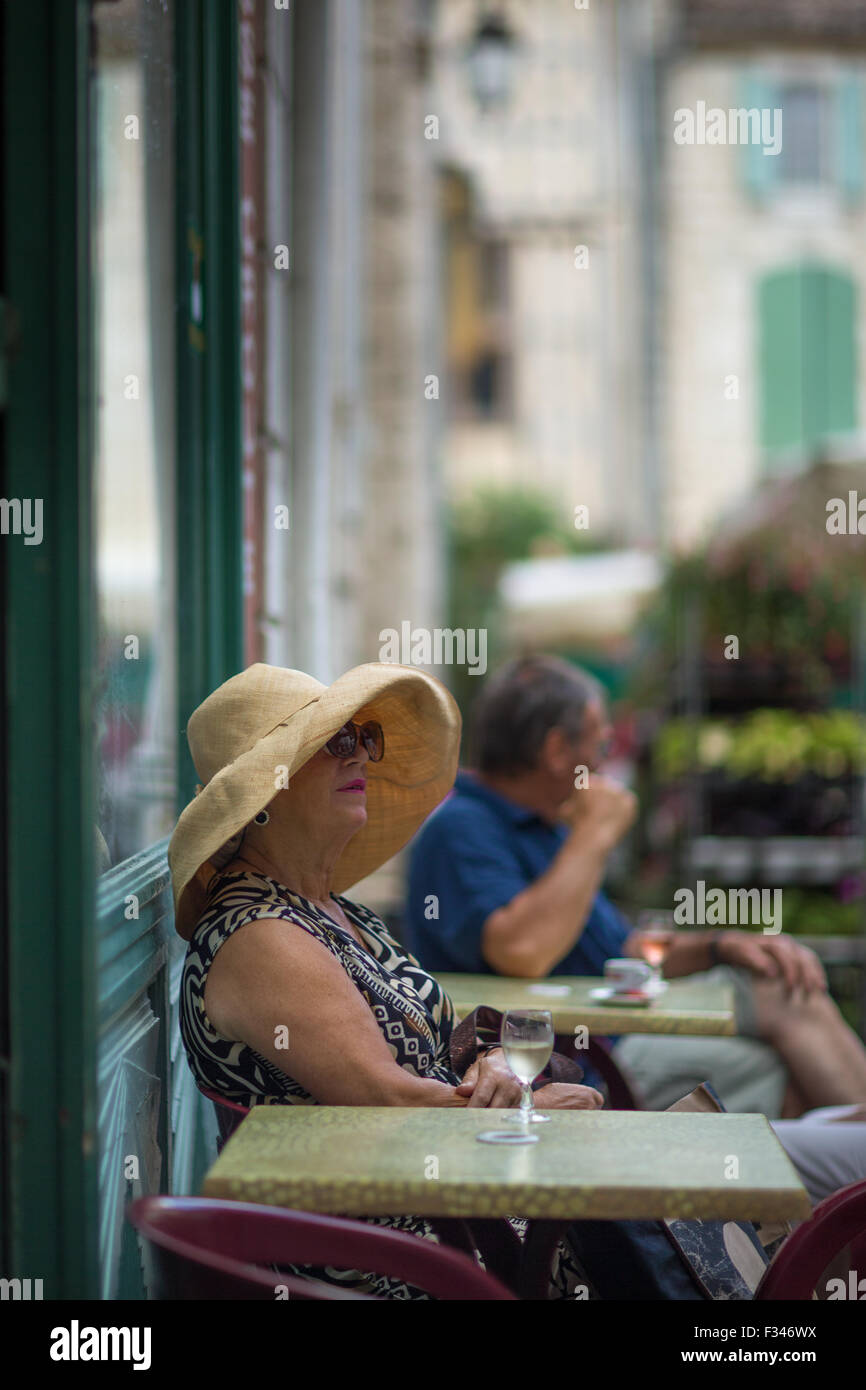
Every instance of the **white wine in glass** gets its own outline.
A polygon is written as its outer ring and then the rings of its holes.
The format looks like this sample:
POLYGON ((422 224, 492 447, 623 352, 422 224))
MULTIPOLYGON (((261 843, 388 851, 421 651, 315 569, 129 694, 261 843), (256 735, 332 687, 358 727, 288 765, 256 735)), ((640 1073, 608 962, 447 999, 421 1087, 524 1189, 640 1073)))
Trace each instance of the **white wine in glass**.
POLYGON ((523 1093, 519 1110, 506 1117, 526 1127, 531 1123, 547 1122, 550 1117, 538 1113, 534 1107, 531 1084, 545 1068, 552 1053, 554 1038, 552 1017, 549 1010, 517 1010, 504 1013, 500 1036, 505 1058, 512 1072, 521 1084, 523 1093))

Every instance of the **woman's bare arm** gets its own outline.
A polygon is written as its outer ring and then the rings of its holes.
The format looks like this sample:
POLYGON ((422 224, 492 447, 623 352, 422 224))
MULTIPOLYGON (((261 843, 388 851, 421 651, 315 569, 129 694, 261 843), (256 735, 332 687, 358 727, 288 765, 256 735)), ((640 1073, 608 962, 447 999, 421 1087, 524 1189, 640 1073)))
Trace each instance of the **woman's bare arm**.
POLYGON ((447 1083, 415 1076, 394 1061, 371 1010, 337 959, 303 928, 283 919, 257 919, 237 929, 222 945, 209 968, 205 991, 205 1007, 213 1027, 226 1039, 242 1041, 293 1078, 321 1104, 384 1106, 467 1106, 468 1100, 447 1083), (288 1048, 276 1046, 281 1032, 288 1036, 288 1048))

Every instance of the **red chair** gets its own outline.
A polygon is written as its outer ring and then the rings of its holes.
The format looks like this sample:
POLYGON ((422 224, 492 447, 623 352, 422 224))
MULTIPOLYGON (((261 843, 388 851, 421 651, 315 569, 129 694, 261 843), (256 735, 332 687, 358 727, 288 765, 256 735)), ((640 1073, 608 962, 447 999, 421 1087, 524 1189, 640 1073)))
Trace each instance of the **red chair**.
MULTIPOLYGON (((453 1218, 427 1218, 444 1245, 462 1251, 474 1262, 476 1248, 480 1250, 487 1268, 495 1269, 512 1283, 518 1277, 519 1249, 515 1250, 509 1234, 500 1223, 483 1221, 479 1224, 453 1218)), ((249 1108, 228 1100, 217 1093, 199 1086, 202 1094, 213 1102, 219 1128, 217 1139, 217 1153, 219 1154, 227 1140, 249 1112, 249 1108)))
POLYGON ((814 1209, 812 1215, 787 1237, 769 1265, 754 1295, 756 1300, 781 1300, 788 1301, 811 1300, 813 1292, 829 1265, 848 1247, 847 1268, 856 1272, 858 1278, 866 1278, 866 1179, 846 1187, 820 1202, 814 1209))
POLYGON ((400 1279, 441 1300, 515 1300, 514 1293, 459 1252, 419 1237, 350 1220, 254 1204, 192 1197, 148 1196, 131 1202, 126 1217, 153 1249, 156 1283, 153 1296, 159 1300, 242 1299, 275 1300, 275 1286, 286 1286, 290 1298, 321 1301, 372 1299, 368 1296, 316 1281, 264 1269, 256 1265, 293 1264, 363 1270, 400 1279))

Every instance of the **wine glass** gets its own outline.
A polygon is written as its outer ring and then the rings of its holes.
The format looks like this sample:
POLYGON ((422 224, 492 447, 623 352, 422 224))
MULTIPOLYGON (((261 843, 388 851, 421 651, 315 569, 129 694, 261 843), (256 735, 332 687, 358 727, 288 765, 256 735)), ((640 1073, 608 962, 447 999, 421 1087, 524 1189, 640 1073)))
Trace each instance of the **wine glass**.
POLYGON ((483 1132, 475 1137, 481 1142, 499 1144, 525 1144, 538 1142, 538 1135, 531 1132, 531 1123, 547 1122, 550 1117, 535 1111, 532 1096, 531 1083, 546 1066, 552 1052, 554 1037, 552 1018, 549 1010, 523 1010, 509 1012, 503 1015, 500 1036, 506 1061, 522 1087, 521 1105, 517 1111, 506 1112, 505 1119, 513 1123, 510 1129, 483 1132))
POLYGON ((550 1010, 512 1010, 503 1015, 500 1037, 506 1061, 513 1074, 521 1084, 523 1092, 519 1109, 508 1114, 506 1118, 527 1128, 532 1123, 548 1122, 550 1117, 535 1111, 531 1084, 546 1067, 553 1049, 554 1031, 550 1010))
POLYGON ((640 913, 637 920, 639 935, 637 945, 641 956, 653 969, 653 978, 657 985, 662 979, 662 968, 675 938, 675 922, 673 913, 668 911, 649 910, 640 913))

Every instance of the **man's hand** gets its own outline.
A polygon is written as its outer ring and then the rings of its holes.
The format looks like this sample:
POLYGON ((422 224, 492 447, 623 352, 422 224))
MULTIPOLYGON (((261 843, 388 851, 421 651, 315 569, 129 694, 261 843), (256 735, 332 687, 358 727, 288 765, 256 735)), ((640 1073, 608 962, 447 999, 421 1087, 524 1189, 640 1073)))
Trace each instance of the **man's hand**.
POLYGON ((456 1091, 456 1095, 469 1097, 467 1107, 512 1108, 519 1104, 521 1097, 521 1086, 507 1064, 502 1050, 498 1049, 483 1055, 470 1065, 456 1091))
POLYGON ((535 1107, 542 1110, 555 1109, 584 1109, 593 1110, 604 1106, 604 1100, 601 1094, 593 1088, 577 1084, 563 1083, 550 1083, 535 1092, 533 1098, 535 1107))
POLYGON ((807 994, 814 990, 827 991, 827 981, 823 966, 815 953, 789 936, 756 934, 728 929, 719 933, 717 940, 719 958, 727 964, 742 967, 767 978, 781 977, 790 992, 801 989, 807 994))
POLYGON ((576 834, 592 833, 605 843, 606 847, 613 848, 634 822, 638 808, 637 798, 631 791, 606 776, 590 774, 587 787, 575 789, 561 806, 558 813, 560 818, 569 823, 576 834))

